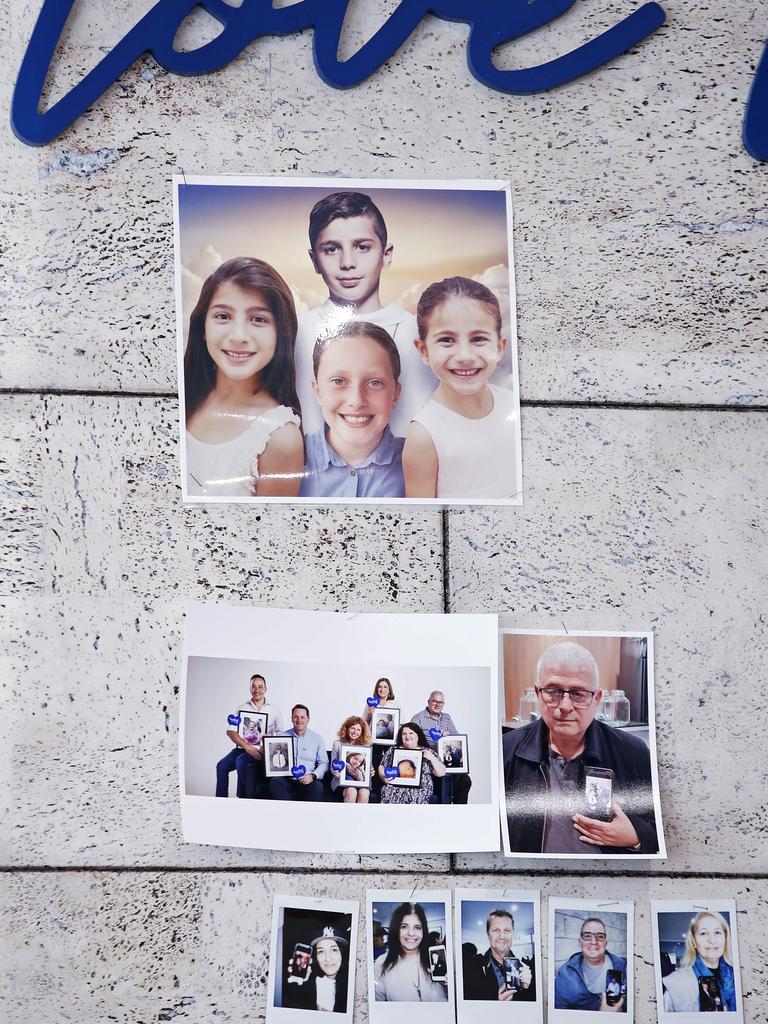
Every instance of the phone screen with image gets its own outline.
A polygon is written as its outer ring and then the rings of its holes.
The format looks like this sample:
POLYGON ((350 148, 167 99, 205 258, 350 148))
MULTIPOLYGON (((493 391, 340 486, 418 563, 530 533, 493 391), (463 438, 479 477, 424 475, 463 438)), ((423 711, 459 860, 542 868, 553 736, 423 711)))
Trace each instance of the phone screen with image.
POLYGON ((306 980, 308 977, 311 965, 312 951, 310 946, 302 943, 297 943, 294 949, 292 971, 293 976, 299 978, 306 980))
POLYGON ((699 1008, 700 1012, 724 1012, 724 1006, 718 982, 716 977, 711 976, 702 976, 698 978, 699 988, 699 1008))
POLYGON ((505 984, 506 990, 516 991, 521 988, 520 971, 520 961, 515 956, 506 956, 503 961, 505 984))
POLYGON ((625 990, 623 971, 608 969, 606 976, 606 986, 605 990, 606 998, 606 1002, 608 1006, 614 1006, 618 1004, 625 990))
POLYGON ((446 950, 444 945, 429 947, 429 951, 430 973, 433 981, 443 981, 447 980, 447 965, 446 950))
POLYGON ((613 772, 609 769, 585 767, 585 790, 586 816, 604 821, 612 821, 612 792, 613 772))

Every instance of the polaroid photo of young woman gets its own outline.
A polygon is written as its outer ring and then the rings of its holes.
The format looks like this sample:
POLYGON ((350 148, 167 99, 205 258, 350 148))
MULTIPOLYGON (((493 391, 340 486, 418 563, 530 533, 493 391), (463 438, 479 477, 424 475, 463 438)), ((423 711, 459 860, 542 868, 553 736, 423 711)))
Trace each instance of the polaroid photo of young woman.
POLYGON ((498 849, 499 756, 498 733, 498 619, 491 615, 344 614, 217 606, 192 606, 186 619, 181 696, 180 764, 182 824, 187 841, 220 845, 313 852, 388 853, 468 852, 498 849), (473 749, 472 775, 450 774, 436 752, 442 733, 464 736, 473 749), (248 742, 237 730, 245 717, 251 723, 261 715, 268 722, 260 745, 248 742))
POLYGON ((352 1024, 355 987, 354 983, 359 909, 358 901, 347 901, 277 895, 274 898, 266 1018, 267 1024, 300 1024, 315 1020, 318 1011, 330 1014, 329 1020, 352 1024))
POLYGON ((371 780, 372 747, 342 744, 339 761, 331 764, 332 771, 339 771, 339 786, 365 789, 370 788, 371 780))
POLYGON ((466 735, 443 735, 437 742, 437 756, 444 766, 448 775, 455 774, 465 774, 469 772, 469 764, 468 741, 466 735))
POLYGON ((621 1013, 624 1024, 632 1024, 634 1017, 634 973, 633 966, 634 904, 628 901, 616 902, 598 898, 590 900, 579 899, 549 898, 548 1023, 557 1024, 594 1024, 597 1013, 621 1013))
POLYGON ((653 634, 647 632, 518 630, 501 623, 501 675, 503 687, 501 813, 503 849, 507 856, 570 859, 663 859, 666 855, 661 812, 655 730, 653 634))
POLYGON ((371 727, 372 743, 379 746, 394 746, 400 723, 400 710, 396 707, 374 707, 371 716, 371 727))
POLYGON ((523 504, 511 189, 506 181, 219 177, 185 175, 173 178, 182 486, 184 501, 329 504, 512 505, 523 504))
POLYGON ((277 735, 279 736, 265 736, 264 741, 264 769, 266 778, 278 778, 291 777, 295 765, 294 754, 294 743, 292 737, 277 735))
POLYGON ((451 893, 446 890, 369 890, 366 895, 367 960, 369 1018, 370 1024, 384 1024, 406 1020, 415 1024, 451 1024, 455 1019, 453 938, 451 932, 451 893))
POLYGON ((733 899, 703 899, 682 901, 651 901, 658 1024, 701 1024, 709 1018, 702 1015, 714 1012, 728 1013, 729 1024, 743 1024, 744 1012, 740 975, 736 905, 733 899))
POLYGON ((513 1021, 517 1024, 542 1024, 544 1008, 543 962, 541 952, 540 899, 539 890, 503 890, 457 889, 454 894, 454 926, 456 957, 456 992, 458 1024, 483 1024, 487 1022, 513 1021))

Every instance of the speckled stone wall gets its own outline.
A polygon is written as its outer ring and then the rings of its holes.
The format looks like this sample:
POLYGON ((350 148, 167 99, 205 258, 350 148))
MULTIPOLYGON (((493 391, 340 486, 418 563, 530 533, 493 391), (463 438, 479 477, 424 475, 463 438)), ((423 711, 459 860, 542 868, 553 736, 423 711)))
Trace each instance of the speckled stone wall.
MULTIPOLYGON (((668 24, 650 40, 587 79, 546 95, 513 97, 488 92, 466 70, 466 26, 426 19, 393 61, 357 89, 339 93, 322 84, 312 69, 310 35, 258 42, 220 74, 181 80, 143 59, 64 136, 42 149, 26 148, 2 127, 0 365, 3 656, 0 749, 2 1017, 23 1023, 264 1020, 270 903, 275 892, 362 896, 366 886, 538 886, 547 894, 635 898, 636 1021, 655 1021, 648 899, 732 895, 738 900, 746 1020, 768 1020, 766 735, 768 438, 767 170, 740 147, 741 116, 768 24, 768 0, 729 6, 667 0, 668 24), (177 804, 179 642, 185 602, 198 599, 341 610, 499 611, 518 627, 655 629, 659 760, 669 859, 574 869, 563 862, 506 861, 499 855, 372 857, 291 855, 184 845, 177 804), (181 507, 178 470, 170 175, 185 172, 510 179, 513 187, 526 505, 511 511, 410 512, 181 507), (241 920, 242 898, 261 912, 241 920)), ((49 99, 64 93, 148 8, 139 0, 75 5, 50 82, 49 99)), ((594 0, 497 54, 500 67, 528 66, 549 59, 613 24, 636 5, 622 0, 594 0)), ((4 0, 0 87, 5 110, 39 3, 4 0)), ((349 55, 397 6, 396 0, 352 2, 341 52, 349 55)), ((361 972, 356 1019, 368 1020, 361 972)), ((184 34, 192 46, 207 30, 201 23, 184 34)))

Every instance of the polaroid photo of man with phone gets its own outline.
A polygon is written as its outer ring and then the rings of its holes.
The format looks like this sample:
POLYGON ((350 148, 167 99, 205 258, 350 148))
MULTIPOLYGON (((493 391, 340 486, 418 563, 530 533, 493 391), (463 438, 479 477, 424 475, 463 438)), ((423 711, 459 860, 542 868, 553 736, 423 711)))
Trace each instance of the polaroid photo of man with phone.
POLYGON ((457 953, 457 1024, 482 1024, 486 1022, 508 1020, 520 1024, 543 1024, 543 990, 540 921, 540 893, 536 890, 470 890, 456 889, 455 894, 454 930, 457 953))
POLYGON ((594 1022, 596 1013, 620 1013, 625 1024, 633 1024, 634 1014, 633 934, 634 908, 632 901, 612 902, 597 898, 592 900, 550 898, 549 903, 549 944, 548 1021, 552 1024, 573 1024, 594 1022))
POLYGON ((744 1016, 740 976, 736 907, 735 900, 702 899, 651 902, 658 1019, 659 1024, 702 1024, 702 1014, 716 1012, 728 1013, 729 1024, 743 1024, 744 1016))
POLYGON ((614 858, 663 859, 666 855, 661 815, 656 751, 653 670, 653 635, 640 632, 593 632, 567 633, 501 628, 504 707, 502 730, 502 837, 506 856, 609 859, 614 858))
POLYGON ((411 1024, 453 1024, 455 1019, 454 996, 454 974, 451 932, 451 895, 448 890, 368 890, 366 897, 366 908, 369 1024, 407 1021, 411 1024))
POLYGON ((354 981, 359 908, 358 902, 284 896, 276 895, 274 899, 266 1020, 268 1024, 300 1024, 314 1019, 318 1010, 332 1014, 334 1021, 352 1023, 354 1004, 354 981))

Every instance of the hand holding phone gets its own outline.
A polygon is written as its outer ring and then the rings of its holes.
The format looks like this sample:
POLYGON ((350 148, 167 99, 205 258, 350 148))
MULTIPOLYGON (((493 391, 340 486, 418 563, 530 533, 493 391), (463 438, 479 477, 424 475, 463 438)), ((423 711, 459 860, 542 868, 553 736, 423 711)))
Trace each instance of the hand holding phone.
POLYGON ((612 800, 613 770, 591 766, 586 766, 584 770, 585 786, 584 794, 586 807, 585 816, 602 821, 609 822, 613 819, 612 800))

